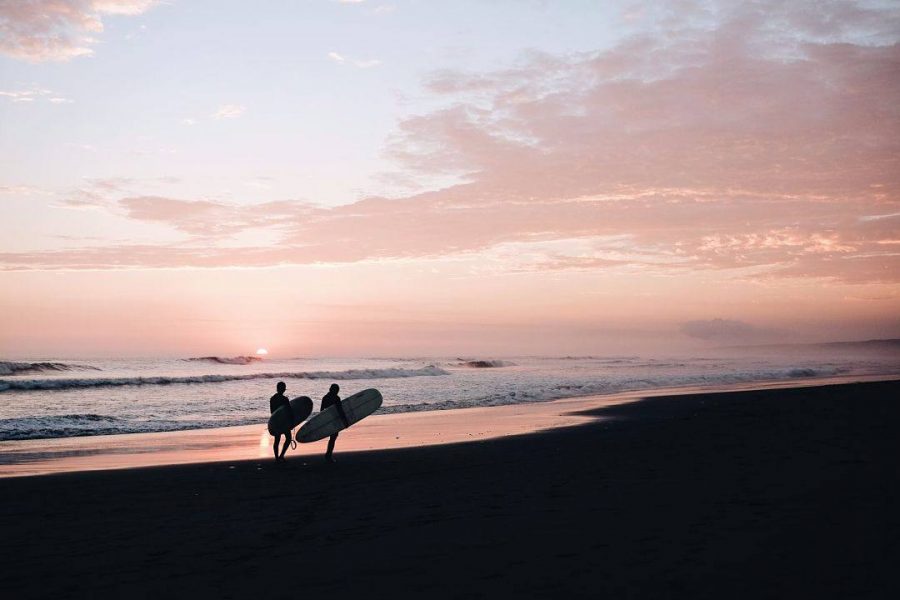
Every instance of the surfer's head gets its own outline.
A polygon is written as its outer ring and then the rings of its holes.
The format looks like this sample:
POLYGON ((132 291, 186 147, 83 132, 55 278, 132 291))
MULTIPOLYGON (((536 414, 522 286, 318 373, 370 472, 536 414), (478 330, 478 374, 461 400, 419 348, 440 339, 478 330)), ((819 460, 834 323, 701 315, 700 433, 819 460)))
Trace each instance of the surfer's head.
POLYGON ((278 382, 276 387, 278 393, 283 393, 286 389, 286 384, 283 382, 278 382))
POLYGON ((338 385, 336 384, 331 384, 329 391, 333 393, 337 393, 339 390, 340 389, 338 385))

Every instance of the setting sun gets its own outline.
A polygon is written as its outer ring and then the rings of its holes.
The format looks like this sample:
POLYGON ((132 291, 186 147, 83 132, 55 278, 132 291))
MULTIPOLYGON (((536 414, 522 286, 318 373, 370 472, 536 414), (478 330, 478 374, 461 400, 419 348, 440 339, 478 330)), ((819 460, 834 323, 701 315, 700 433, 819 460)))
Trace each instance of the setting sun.
POLYGON ((257 355, 262 356, 267 355, 268 353, 267 349, 263 348, 259 348, 256 352, 257 355))

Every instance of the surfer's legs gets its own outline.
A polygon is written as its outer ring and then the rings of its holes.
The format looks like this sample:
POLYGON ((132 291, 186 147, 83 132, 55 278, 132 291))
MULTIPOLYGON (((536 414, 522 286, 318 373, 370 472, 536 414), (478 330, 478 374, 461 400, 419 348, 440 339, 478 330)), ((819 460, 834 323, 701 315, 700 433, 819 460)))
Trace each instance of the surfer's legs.
POLYGON ((274 455, 276 460, 283 460, 287 450, 290 444, 291 439, 290 434, 284 434, 284 444, 279 456, 279 446, 282 434, 276 434, 274 443, 273 448, 274 455))
POLYGON ((333 461, 332 455, 334 450, 335 443, 338 436, 338 434, 336 433, 330 436, 327 448, 326 456, 326 460, 333 461))
POLYGON ((276 434, 274 438, 274 443, 273 450, 276 461, 277 460, 279 459, 279 445, 281 438, 281 434, 276 434))

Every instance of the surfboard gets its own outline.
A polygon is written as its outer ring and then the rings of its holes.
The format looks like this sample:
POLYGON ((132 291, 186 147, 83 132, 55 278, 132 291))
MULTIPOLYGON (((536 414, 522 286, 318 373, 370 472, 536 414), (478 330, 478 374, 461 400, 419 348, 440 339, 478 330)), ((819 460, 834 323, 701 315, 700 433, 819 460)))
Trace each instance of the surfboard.
POLYGON ((289 434, 292 429, 307 419, 312 412, 313 408, 313 402, 309 397, 301 396, 290 401, 291 410, 292 414, 288 414, 284 407, 278 408, 270 417, 268 424, 268 430, 271 435, 284 434, 289 434))
MULTIPOLYGON (((346 428, 336 406, 330 406, 303 424, 296 436, 297 442, 308 443, 323 439, 346 428)), ((341 404, 350 426, 378 410, 382 403, 382 395, 377 389, 368 389, 352 395, 342 400, 341 404)))

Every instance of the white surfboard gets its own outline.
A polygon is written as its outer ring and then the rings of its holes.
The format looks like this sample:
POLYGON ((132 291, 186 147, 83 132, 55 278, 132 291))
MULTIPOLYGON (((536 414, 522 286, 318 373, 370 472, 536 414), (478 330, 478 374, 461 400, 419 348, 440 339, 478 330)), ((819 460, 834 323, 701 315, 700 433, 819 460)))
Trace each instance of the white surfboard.
MULTIPOLYGON (((332 405, 302 425, 296 436, 298 442, 307 443, 317 441, 325 438, 344 429, 348 426, 343 422, 336 406, 332 405)), ((378 410, 382 403, 382 395, 377 389, 367 389, 343 399, 341 403, 350 426, 378 410)))
POLYGON ((272 413, 268 422, 268 430, 271 435, 283 434, 290 434, 291 430, 305 420, 312 413, 313 407, 312 400, 308 397, 303 396, 290 400, 291 414, 288 413, 283 406, 272 413))

